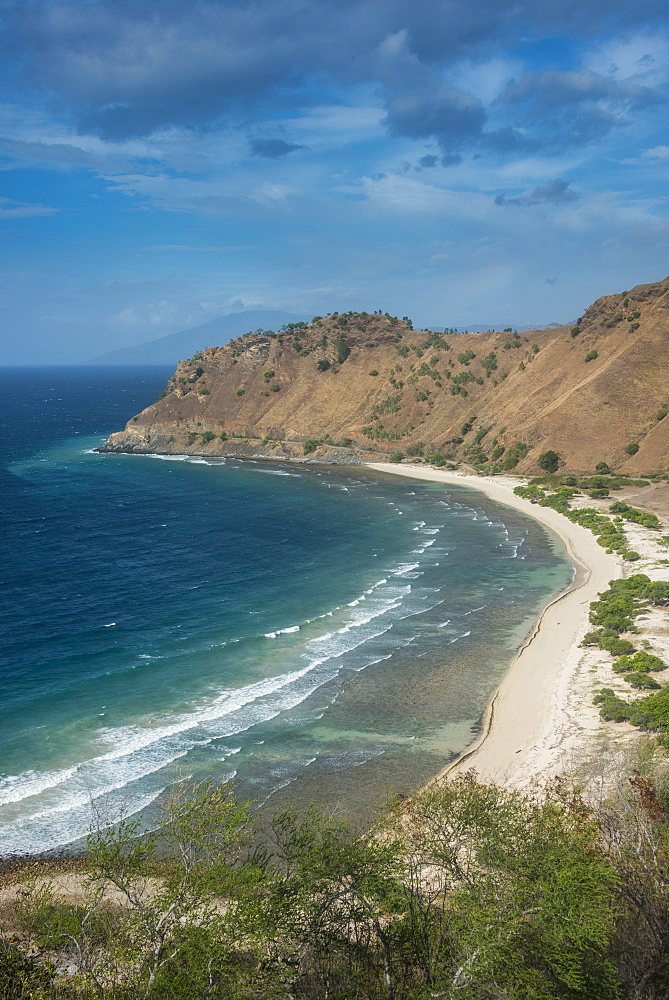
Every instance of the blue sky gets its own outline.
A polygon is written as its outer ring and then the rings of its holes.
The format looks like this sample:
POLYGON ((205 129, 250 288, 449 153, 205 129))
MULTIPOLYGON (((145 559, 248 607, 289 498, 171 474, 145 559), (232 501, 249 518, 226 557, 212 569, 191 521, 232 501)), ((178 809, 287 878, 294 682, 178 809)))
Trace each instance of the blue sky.
POLYGON ((668 167, 669 25, 666 3, 655 0, 420 0, 21 0, 1 3, 0 193, 3 363, 67 363, 183 329, 241 308, 275 308, 307 315, 337 310, 386 310, 427 326, 538 325, 572 320, 598 295, 661 279, 669 273, 668 167))

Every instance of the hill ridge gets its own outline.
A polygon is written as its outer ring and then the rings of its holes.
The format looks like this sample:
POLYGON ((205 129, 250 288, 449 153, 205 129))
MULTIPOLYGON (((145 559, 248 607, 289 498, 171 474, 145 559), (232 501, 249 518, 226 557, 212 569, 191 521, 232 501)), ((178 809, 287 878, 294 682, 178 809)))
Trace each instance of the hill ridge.
POLYGON ((498 332, 455 334, 413 330, 410 323, 384 313, 336 313, 307 322, 287 323, 282 330, 258 332, 239 337, 222 347, 211 347, 179 364, 161 399, 129 421, 124 431, 112 435, 102 450, 291 458, 300 456, 319 461, 356 461, 370 454, 402 453, 417 458, 430 455, 438 461, 464 462, 489 471, 534 472, 540 454, 549 449, 558 453, 566 469, 587 473, 604 461, 614 471, 634 473, 669 470, 669 335, 669 280, 597 298, 574 325, 522 333, 498 332))

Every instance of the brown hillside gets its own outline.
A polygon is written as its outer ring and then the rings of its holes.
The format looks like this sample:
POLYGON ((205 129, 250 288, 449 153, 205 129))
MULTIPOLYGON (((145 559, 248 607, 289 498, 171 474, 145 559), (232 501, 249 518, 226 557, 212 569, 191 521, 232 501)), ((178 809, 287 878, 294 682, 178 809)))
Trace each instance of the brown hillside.
POLYGON ((526 334, 499 333, 444 335, 412 330, 406 323, 382 314, 335 314, 280 333, 257 331, 180 363, 162 398, 129 421, 125 431, 111 436, 103 450, 203 454, 259 454, 278 458, 304 452, 303 443, 310 438, 325 442, 312 456, 332 460, 341 441, 347 446, 341 455, 369 452, 440 453, 447 459, 534 472, 539 454, 553 448, 571 471, 589 472, 602 460, 615 470, 632 473, 669 470, 669 420, 662 417, 669 405, 669 278, 596 300, 576 325, 526 334), (635 442, 640 448, 632 456, 625 449, 635 442))

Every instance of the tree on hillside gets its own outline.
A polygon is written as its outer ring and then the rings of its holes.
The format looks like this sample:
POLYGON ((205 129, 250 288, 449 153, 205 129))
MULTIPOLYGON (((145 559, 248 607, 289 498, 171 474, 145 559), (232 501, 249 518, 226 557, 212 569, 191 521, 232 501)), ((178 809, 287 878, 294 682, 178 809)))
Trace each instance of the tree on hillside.
POLYGON ((553 450, 548 450, 540 455, 537 463, 542 469, 551 474, 556 472, 560 463, 560 455, 553 450))

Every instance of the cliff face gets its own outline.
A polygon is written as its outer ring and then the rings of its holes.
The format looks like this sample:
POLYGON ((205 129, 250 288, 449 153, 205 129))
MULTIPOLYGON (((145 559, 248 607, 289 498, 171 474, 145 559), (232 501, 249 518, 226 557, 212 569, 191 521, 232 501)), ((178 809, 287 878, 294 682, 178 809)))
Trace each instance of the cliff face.
POLYGON ((304 442, 320 441, 309 456, 320 461, 348 460, 367 452, 439 453, 448 459, 535 472, 538 456, 550 448, 558 453, 570 471, 591 472, 600 461, 623 473, 669 470, 669 418, 662 417, 669 404, 669 278, 596 300, 576 325, 515 336, 512 332, 457 335, 413 331, 408 324, 383 314, 336 314, 278 333, 258 331, 180 363, 162 398, 130 420, 123 432, 112 435, 102 450, 217 455, 304 456, 304 442))

